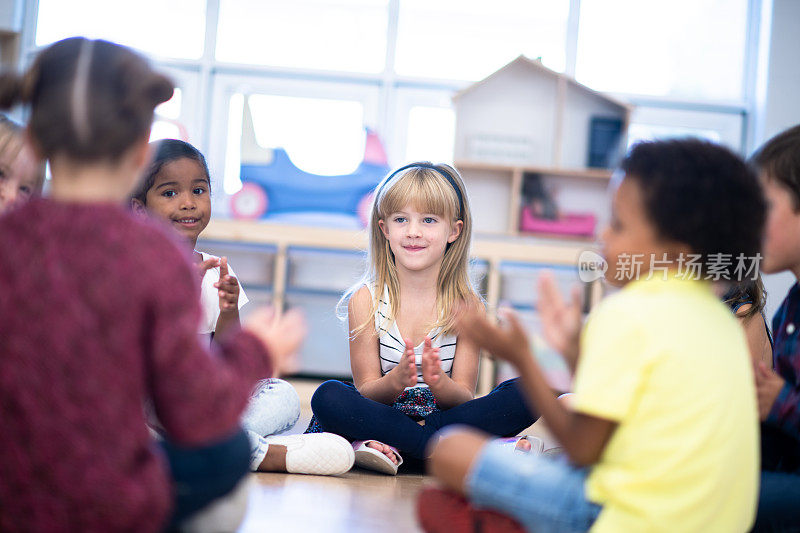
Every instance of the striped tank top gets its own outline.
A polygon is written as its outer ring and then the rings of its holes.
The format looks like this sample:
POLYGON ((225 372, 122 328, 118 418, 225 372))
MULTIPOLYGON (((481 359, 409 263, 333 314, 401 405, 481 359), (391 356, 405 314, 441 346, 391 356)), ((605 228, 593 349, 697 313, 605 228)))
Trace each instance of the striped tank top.
MULTIPOLYGON (((384 287, 383 295, 379 302, 375 318, 375 325, 379 340, 379 354, 382 376, 398 365, 405 349, 405 344, 395 321, 386 319, 390 314, 391 308, 389 301, 388 287, 384 287)), ((442 369, 450 377, 456 349, 457 335, 441 335, 441 328, 436 328, 428 334, 432 341, 432 346, 440 348, 439 355, 442 369)), ((421 369, 421 361, 424 345, 424 341, 414 348, 417 373, 417 387, 427 387, 423 379, 421 369)), ((373 286, 368 286, 371 293, 374 298, 374 290, 373 286)))

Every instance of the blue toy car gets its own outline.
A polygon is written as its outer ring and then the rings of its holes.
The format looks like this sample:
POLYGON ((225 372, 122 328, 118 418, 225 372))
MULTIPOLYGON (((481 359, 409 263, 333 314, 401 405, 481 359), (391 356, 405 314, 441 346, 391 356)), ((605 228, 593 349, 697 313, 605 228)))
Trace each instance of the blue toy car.
POLYGON ((273 149, 272 161, 268 164, 253 164, 242 162, 240 176, 244 187, 231 198, 231 211, 235 218, 264 220, 291 214, 331 214, 357 217, 363 227, 366 223, 373 190, 389 170, 384 150, 376 134, 368 130, 364 159, 353 173, 347 175, 325 176, 308 173, 296 167, 282 148, 273 149))

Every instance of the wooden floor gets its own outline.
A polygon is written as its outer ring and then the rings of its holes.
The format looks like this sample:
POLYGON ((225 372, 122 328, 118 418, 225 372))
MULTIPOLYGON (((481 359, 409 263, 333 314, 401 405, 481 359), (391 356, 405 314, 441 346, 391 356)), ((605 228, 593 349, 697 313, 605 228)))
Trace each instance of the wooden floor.
MULTIPOLYGON (((254 473, 256 483, 251 495, 247 514, 239 533, 284 532, 344 533, 375 532, 384 533, 421 531, 415 519, 415 503, 417 494, 424 485, 432 482, 426 475, 402 474, 391 476, 355 468, 342 476, 314 476, 291 474, 254 473)), ((320 381, 290 380, 300 396, 301 416, 294 428, 286 433, 303 433, 311 417, 310 399, 320 381)), ((543 428, 532 426, 522 434, 534 434, 550 442, 551 438, 543 428)))
MULTIPOLYGON (((414 508, 416 496, 426 481, 427 476, 411 474, 391 476, 356 468, 341 476, 315 476, 291 474, 256 473, 247 514, 239 533, 286 532, 323 532, 337 533, 377 532, 384 533, 421 531, 416 523, 414 508)), ((287 433, 303 433, 311 417, 310 398, 320 381, 289 380, 298 392, 301 403, 301 417, 294 429, 287 433)))
POLYGON ((417 493, 426 482, 426 477, 421 475, 405 475, 391 476, 355 469, 342 476, 311 476, 287 474, 256 473, 256 485, 252 491, 247 515, 239 533, 284 532, 339 532, 343 533, 374 532, 388 533, 421 531, 416 522, 414 507, 417 493))

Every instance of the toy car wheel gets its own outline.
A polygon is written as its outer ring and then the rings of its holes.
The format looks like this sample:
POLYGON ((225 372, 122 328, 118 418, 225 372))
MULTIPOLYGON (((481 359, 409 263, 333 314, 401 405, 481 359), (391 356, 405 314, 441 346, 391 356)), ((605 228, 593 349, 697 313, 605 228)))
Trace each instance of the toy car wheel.
POLYGON ((267 211, 269 202, 267 195, 263 188, 253 183, 245 183, 240 191, 234 194, 231 199, 231 211, 234 218, 243 219, 257 219, 262 217, 267 211))
POLYGON ((360 221, 364 227, 368 226, 370 214, 374 200, 374 192, 369 192, 362 197, 358 204, 357 209, 357 215, 360 221))

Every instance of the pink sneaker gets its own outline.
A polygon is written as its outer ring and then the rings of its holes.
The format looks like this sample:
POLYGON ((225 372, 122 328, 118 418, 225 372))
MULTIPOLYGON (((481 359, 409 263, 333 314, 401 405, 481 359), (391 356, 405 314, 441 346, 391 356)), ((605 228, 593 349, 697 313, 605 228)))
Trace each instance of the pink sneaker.
POLYGON ((474 532, 479 531, 483 533, 524 533, 524 528, 515 520, 507 516, 494 511, 480 510, 473 507, 466 498, 454 492, 431 487, 422 490, 418 496, 416 508, 418 519, 422 529, 427 533, 447 533, 474 532))
POLYGON ((505 446, 521 453, 541 454, 544 450, 544 442, 538 437, 530 435, 522 435, 520 436, 494 439, 498 442, 500 442, 505 446), (520 441, 525 441, 530 445, 530 449, 523 449, 519 447, 520 441))
POLYGON ((389 475, 396 475, 398 471, 399 466, 403 464, 403 460, 397 449, 390 446, 398 460, 397 465, 387 456, 383 453, 371 447, 367 446, 368 443, 377 441, 370 440, 365 441, 356 441, 352 443, 355 455, 355 465, 367 469, 372 470, 389 475))

